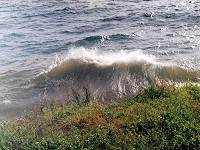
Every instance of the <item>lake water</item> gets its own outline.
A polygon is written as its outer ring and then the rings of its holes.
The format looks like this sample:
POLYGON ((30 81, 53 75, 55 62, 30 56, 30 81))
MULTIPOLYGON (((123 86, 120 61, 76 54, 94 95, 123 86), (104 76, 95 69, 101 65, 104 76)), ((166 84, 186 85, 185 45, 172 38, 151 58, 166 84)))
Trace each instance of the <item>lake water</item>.
POLYGON ((158 79, 180 83, 188 81, 200 83, 200 0, 194 0, 100 0, 0 0, 0 121, 21 115, 25 109, 29 110, 36 105, 45 103, 50 100, 65 101, 71 99, 70 95, 75 91, 79 91, 79 93, 84 95, 86 87, 93 97, 101 101, 113 101, 135 92, 154 81, 158 79))

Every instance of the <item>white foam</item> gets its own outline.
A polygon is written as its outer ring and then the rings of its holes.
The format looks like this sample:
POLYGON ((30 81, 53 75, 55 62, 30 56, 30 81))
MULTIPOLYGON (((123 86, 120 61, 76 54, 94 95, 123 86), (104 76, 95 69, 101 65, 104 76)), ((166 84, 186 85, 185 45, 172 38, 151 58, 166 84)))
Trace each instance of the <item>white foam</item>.
POLYGON ((80 48, 76 48, 70 49, 67 53, 67 54, 64 59, 64 61, 68 61, 73 59, 80 60, 90 63, 95 63, 99 65, 111 65, 115 63, 123 63, 140 62, 145 62, 154 64, 158 64, 157 63, 154 56, 142 53, 142 51, 127 51, 123 50, 119 51, 101 51, 97 49, 87 49, 83 47, 78 47, 80 48))
POLYGON ((0 103, 1 104, 8 105, 12 103, 10 100, 5 100, 1 102, 0 103))
POLYGON ((105 0, 80 0, 83 2, 87 2, 90 9, 97 7, 103 7, 103 4, 107 1, 105 0))

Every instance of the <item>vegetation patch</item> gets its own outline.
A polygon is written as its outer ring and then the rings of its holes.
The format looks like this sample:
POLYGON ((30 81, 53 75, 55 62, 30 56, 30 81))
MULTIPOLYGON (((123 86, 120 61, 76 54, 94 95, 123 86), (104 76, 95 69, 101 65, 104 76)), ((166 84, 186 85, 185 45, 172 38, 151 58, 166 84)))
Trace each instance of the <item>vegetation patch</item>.
MULTIPOLYGON (((30 149, 37 150, 79 150, 83 149, 94 150, 100 150, 137 149, 156 149, 160 150, 171 149, 200 149, 200 87, 192 85, 186 85, 177 89, 164 86, 152 85, 137 95, 129 97, 120 102, 109 104, 102 104, 96 101, 89 100, 90 96, 85 97, 86 104, 80 101, 80 96, 74 90, 75 99, 76 103, 64 106, 57 103, 53 103, 46 108, 44 108, 37 112, 27 114, 21 119, 1 123, 0 134, 0 149, 5 150, 9 150, 13 149, 24 150, 30 149)), ((89 95, 86 90, 86 95, 89 95)))

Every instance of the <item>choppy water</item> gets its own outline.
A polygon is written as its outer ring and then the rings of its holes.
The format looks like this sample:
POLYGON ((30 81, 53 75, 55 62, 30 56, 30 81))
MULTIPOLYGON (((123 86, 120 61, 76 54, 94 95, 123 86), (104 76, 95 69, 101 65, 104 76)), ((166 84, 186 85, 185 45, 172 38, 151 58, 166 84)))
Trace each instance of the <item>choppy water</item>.
POLYGON ((199 83, 200 77, 200 0, 174 0, 170 1, 166 0, 50 0, 0 0, 0 120, 15 116, 19 116, 24 109, 33 106, 40 101, 44 101, 52 99, 64 100, 68 98, 71 89, 80 90, 85 86, 89 88, 93 96, 103 101, 110 99, 120 98, 138 90, 156 79, 175 80, 178 82, 190 81, 199 83))

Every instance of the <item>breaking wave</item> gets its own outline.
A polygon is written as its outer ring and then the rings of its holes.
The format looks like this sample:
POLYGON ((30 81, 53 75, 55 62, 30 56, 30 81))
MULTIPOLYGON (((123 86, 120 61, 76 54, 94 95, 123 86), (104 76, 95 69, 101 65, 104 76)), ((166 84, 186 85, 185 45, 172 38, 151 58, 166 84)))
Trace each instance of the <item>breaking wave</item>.
POLYGON ((200 78, 200 70, 195 70, 187 69, 175 66, 163 64, 156 62, 156 58, 150 55, 145 54, 140 51, 129 51, 105 52, 107 51, 101 52, 96 49, 90 50, 83 48, 77 48, 68 51, 66 55, 61 57, 57 57, 56 63, 49 67, 49 69, 43 72, 32 81, 34 84, 32 88, 35 92, 40 94, 45 99, 60 99, 67 98, 72 93, 72 89, 77 91, 81 93, 85 87, 89 90, 92 96, 100 100, 104 101, 122 98, 135 92, 153 83, 157 80, 174 81, 178 83, 185 82, 189 80, 193 82, 199 82, 200 78))

